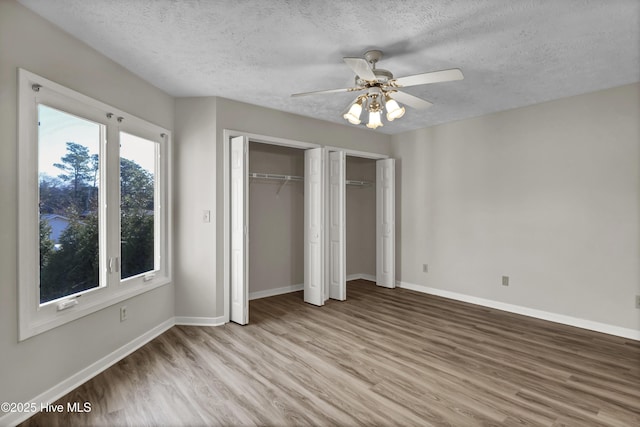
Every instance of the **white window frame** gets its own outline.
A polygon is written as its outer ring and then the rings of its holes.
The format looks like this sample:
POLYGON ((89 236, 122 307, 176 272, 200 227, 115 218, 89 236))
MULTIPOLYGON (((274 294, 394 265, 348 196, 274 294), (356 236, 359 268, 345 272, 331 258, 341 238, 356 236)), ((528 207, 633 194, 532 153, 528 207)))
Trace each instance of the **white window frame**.
MULTIPOLYGON (((165 175, 162 165, 162 161, 166 154, 163 155, 162 150, 164 143, 163 139, 167 136, 163 131, 159 133, 154 125, 150 128, 144 123, 134 121, 127 123, 122 122, 118 130, 118 136, 122 132, 132 135, 157 143, 159 148, 156 153, 155 166, 154 202, 158 205, 154 207, 154 222, 155 236, 160 238, 154 239, 154 265, 160 267, 153 270, 125 278, 120 280, 120 285, 127 287, 134 285, 140 285, 155 280, 156 276, 163 276, 163 264, 162 260, 165 256, 162 249, 162 240, 163 230, 166 226, 166 221, 162 221, 166 216, 164 207, 165 205, 162 189, 165 175)), ((117 261, 118 272, 121 273, 120 264, 121 266, 120 240, 121 236, 120 223, 120 214, 118 211, 118 263, 117 261)), ((119 207, 120 201, 119 193, 120 187, 119 178, 120 174, 118 172, 118 197, 117 202, 119 207)))
POLYGON ((25 70, 19 68, 18 75, 18 294, 19 320, 19 341, 23 340, 171 282, 171 178, 171 131, 141 119, 25 70), (100 249, 100 286, 83 292, 40 304, 39 295, 39 212, 38 147, 38 107, 39 103, 102 125, 106 132, 100 132, 106 136, 101 140, 100 165, 101 182, 99 211, 101 232, 100 249), (120 130, 158 143, 159 147, 156 159, 156 201, 154 225, 156 229, 156 258, 159 269, 121 280, 120 275, 120 205, 119 146, 120 130))

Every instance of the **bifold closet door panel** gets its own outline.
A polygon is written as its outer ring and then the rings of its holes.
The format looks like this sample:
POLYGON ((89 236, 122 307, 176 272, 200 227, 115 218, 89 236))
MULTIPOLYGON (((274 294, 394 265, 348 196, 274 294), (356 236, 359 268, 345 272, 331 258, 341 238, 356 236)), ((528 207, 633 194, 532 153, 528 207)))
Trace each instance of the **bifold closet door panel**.
POLYGON ((395 159, 385 159, 376 161, 376 280, 377 285, 391 288, 395 287, 395 159))
POLYGON ((346 298, 346 202, 346 157, 343 151, 329 152, 329 257, 328 261, 329 287, 329 298, 344 301, 346 298))
POLYGON ((321 148, 305 150, 305 235, 304 296, 304 302, 320 306, 324 304, 324 278, 323 229, 324 190, 323 181, 324 155, 325 151, 321 148))
POLYGON ((248 140, 245 136, 231 138, 231 163, 230 167, 231 171, 231 263, 231 300, 230 321, 243 325, 248 324, 248 238, 247 233, 248 225, 248 140))

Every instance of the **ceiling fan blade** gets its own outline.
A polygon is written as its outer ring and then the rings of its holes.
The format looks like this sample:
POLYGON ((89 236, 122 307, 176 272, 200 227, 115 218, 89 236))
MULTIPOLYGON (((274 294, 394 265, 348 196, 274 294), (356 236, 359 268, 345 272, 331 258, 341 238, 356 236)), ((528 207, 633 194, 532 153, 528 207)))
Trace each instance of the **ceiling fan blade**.
POLYGON ((352 88, 344 88, 338 89, 324 90, 309 92, 292 94, 291 97, 298 97, 310 95, 327 94, 331 93, 350 92, 359 91, 365 89, 360 87, 359 87, 356 87, 352 88))
POLYGON ((395 84, 399 87, 407 87, 411 86, 435 83, 462 80, 464 76, 459 68, 445 70, 425 73, 403 77, 395 79, 395 84))
POLYGON ((369 64, 365 59, 361 58, 354 58, 346 57, 342 60, 354 71, 357 76, 364 80, 371 81, 377 79, 371 68, 369 64))
POLYGON ((428 101, 422 99, 404 92, 397 91, 390 93, 390 97, 401 103, 416 109, 425 109, 429 107, 433 104, 428 101))

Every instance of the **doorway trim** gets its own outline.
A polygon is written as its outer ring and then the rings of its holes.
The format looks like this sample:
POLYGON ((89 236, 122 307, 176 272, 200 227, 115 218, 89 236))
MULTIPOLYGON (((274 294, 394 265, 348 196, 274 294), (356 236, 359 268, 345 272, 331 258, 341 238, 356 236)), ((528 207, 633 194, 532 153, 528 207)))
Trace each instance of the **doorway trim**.
POLYGON ((223 233, 223 282, 224 288, 223 297, 224 301, 223 306, 223 322, 227 324, 230 320, 230 298, 231 294, 230 271, 230 249, 231 235, 230 224, 231 220, 230 215, 230 184, 231 180, 230 173, 230 144, 232 138, 240 136, 246 136, 249 142, 254 142, 301 149, 321 148, 322 145, 289 139, 256 134, 232 129, 223 129, 223 233))
POLYGON ((338 147, 332 146, 323 146, 329 151, 343 151, 346 156, 355 157, 378 160, 387 159, 391 156, 376 153, 368 152, 361 151, 338 147))

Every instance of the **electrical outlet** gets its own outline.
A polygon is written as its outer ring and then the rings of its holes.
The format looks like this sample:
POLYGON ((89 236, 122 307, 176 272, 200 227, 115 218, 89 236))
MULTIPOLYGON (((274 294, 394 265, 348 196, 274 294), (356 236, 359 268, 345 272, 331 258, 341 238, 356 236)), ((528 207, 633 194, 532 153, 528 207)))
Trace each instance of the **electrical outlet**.
POLYGON ((423 272, 426 273, 428 272, 428 264, 423 264, 423 272))
POLYGON ((121 306, 120 311, 120 321, 123 322, 128 319, 128 311, 127 306, 121 306))
POLYGON ((640 295, 636 295, 635 303, 635 307, 638 309, 640 309, 640 295))
POLYGON ((502 276, 502 285, 505 286, 509 286, 509 276, 502 276))

